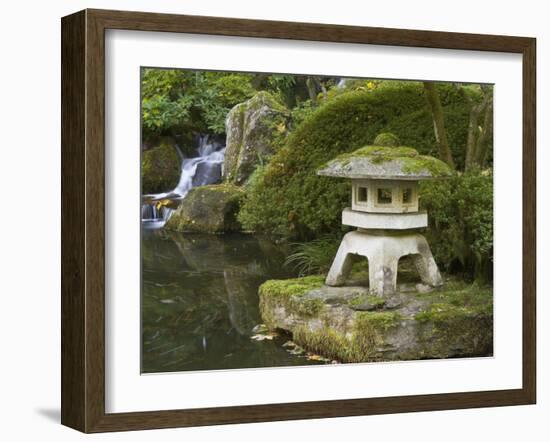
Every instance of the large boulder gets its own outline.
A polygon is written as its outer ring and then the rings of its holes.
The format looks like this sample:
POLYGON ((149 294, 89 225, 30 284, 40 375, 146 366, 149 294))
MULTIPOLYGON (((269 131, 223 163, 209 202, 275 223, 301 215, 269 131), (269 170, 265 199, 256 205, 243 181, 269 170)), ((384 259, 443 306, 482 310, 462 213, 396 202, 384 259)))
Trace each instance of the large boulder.
POLYGON ((163 140, 156 146, 145 150, 142 154, 142 168, 141 172, 142 186, 142 194, 147 194, 167 192, 175 188, 178 183, 180 175, 180 160, 174 143, 167 140, 163 140))
POLYGON ((492 290, 462 285, 438 290, 424 290, 424 286, 403 287, 401 291, 392 297, 384 298, 372 295, 366 286, 326 287, 322 276, 310 276, 288 280, 273 280, 265 282, 260 288, 260 308, 263 321, 270 330, 281 329, 291 333, 294 343, 308 351, 328 359, 343 362, 361 362, 430 359, 458 357, 493 356, 493 329, 492 290))
POLYGON ((220 233, 237 231, 241 230, 241 225, 237 222, 236 217, 244 191, 240 188, 231 184, 223 184, 219 185, 209 185, 192 188, 176 211, 174 212, 165 226, 166 229, 185 232, 210 233, 220 233))
POLYGON ((273 154, 286 131, 286 126, 289 116, 289 111, 268 93, 261 91, 250 99, 233 107, 226 118, 226 132, 227 136, 225 158, 223 168, 223 181, 240 185, 245 183, 257 166, 273 154))

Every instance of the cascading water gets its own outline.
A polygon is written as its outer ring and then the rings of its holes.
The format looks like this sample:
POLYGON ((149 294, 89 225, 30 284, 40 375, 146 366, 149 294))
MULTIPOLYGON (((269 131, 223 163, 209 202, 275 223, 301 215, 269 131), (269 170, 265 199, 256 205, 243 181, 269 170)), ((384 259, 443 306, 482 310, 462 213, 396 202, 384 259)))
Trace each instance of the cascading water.
POLYGON ((160 203, 163 200, 178 201, 183 199, 193 187, 217 183, 221 181, 223 163, 225 154, 225 146, 221 143, 208 135, 202 135, 198 137, 196 157, 182 159, 180 179, 176 187, 170 192, 160 194, 146 195, 147 202, 142 205, 142 222, 145 227, 152 228, 161 228, 168 220, 174 210, 160 203))

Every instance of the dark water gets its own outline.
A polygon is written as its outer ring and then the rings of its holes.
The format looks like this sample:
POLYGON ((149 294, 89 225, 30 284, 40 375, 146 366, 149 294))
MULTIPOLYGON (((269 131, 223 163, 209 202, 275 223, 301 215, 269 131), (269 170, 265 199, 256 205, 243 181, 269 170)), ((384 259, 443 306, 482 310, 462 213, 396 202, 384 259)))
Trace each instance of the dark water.
POLYGON ((285 255, 280 248, 268 240, 250 235, 199 235, 145 230, 142 239, 142 373, 303 365, 317 363, 300 356, 290 354, 282 345, 290 337, 281 335, 273 340, 253 341, 250 337, 255 334, 252 330, 261 320, 259 312, 257 291, 260 284, 269 279, 293 277, 282 265, 285 255))

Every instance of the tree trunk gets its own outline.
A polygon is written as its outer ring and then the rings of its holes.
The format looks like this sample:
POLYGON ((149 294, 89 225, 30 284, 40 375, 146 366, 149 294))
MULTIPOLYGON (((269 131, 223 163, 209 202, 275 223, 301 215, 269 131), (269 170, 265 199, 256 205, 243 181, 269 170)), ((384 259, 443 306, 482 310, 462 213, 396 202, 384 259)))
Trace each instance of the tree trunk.
POLYGON ((316 82, 315 81, 314 77, 308 76, 306 81, 306 85, 308 90, 309 97, 313 105, 317 105, 317 95, 318 91, 316 82))
POLYGON ((467 136, 467 140, 465 156, 465 171, 471 170, 475 163, 475 158, 477 143, 479 126, 478 124, 479 116, 482 110, 483 103, 472 106, 470 113, 468 129, 467 136))
POLYGON ((465 171, 468 171, 477 166, 482 167, 485 160, 489 135, 492 134, 492 92, 484 90, 484 96, 481 103, 472 105, 469 122, 465 161, 465 171), (484 116, 483 127, 479 126, 479 118, 483 112, 484 116))
POLYGON ((319 90, 322 92, 323 96, 323 101, 325 101, 326 102, 328 98, 328 92, 326 88, 323 83, 319 77, 312 76, 311 79, 313 81, 316 86, 317 90, 319 90))
POLYGON ((454 169, 455 167, 448 141, 444 121, 443 111, 438 92, 436 88, 436 84, 431 82, 423 82, 425 94, 430 107, 433 121, 435 138, 439 148, 439 158, 446 163, 452 168, 454 169))
POLYGON ((478 139, 476 149, 476 162, 482 169, 485 163, 489 141, 492 137, 493 131, 493 103, 492 90, 486 94, 489 94, 487 103, 485 107, 483 126, 481 134, 478 139))

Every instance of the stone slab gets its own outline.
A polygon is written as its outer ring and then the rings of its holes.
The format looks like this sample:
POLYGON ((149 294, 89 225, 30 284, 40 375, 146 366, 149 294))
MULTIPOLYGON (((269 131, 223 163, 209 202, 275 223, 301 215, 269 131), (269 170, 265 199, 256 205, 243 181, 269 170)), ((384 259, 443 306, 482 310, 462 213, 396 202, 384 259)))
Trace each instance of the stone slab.
POLYGON ((362 286, 328 287, 322 284, 322 277, 308 277, 291 280, 269 281, 260 287, 260 309, 264 323, 271 330, 284 330, 292 334, 292 340, 308 351, 339 362, 363 362, 493 356, 493 333, 492 290, 478 288, 473 286, 454 291, 437 290, 432 293, 408 292, 399 292, 388 298, 373 296, 362 286))
POLYGON ((349 208, 345 208, 342 213, 342 224, 363 229, 374 229, 403 230, 423 228, 427 227, 428 223, 428 217, 426 212, 404 213, 399 214, 377 213, 370 213, 355 211, 349 208))

